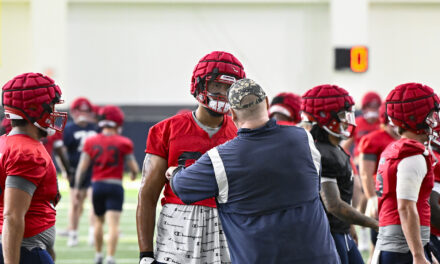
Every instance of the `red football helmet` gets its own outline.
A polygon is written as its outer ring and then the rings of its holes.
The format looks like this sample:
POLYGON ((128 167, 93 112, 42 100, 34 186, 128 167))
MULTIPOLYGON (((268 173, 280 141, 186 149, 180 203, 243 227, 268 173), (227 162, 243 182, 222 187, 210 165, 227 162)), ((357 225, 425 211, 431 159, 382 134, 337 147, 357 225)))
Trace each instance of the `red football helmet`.
POLYGON ((439 116, 439 97, 434 93, 433 89, 425 85, 418 83, 407 83, 398 86, 389 93, 386 99, 386 114, 393 125, 413 132, 417 134, 425 134, 432 135, 433 131, 437 129, 440 123, 439 116))
POLYGON ((352 136, 353 133, 356 126, 353 108, 354 102, 352 98, 346 90, 335 85, 322 85, 312 88, 303 95, 302 108, 304 121, 315 122, 330 134, 334 136, 346 139, 352 136))
POLYGON ((124 114, 120 108, 116 106, 112 105, 106 105, 108 106, 101 107, 99 111, 100 122, 97 124, 101 127, 109 126, 110 127, 121 127, 124 121, 124 114))
POLYGON ((362 106, 362 109, 364 109, 367 107, 377 108, 377 109, 381 106, 382 102, 381 98, 379 94, 375 92, 367 92, 363 97, 361 102, 362 106))
POLYGON ((245 73, 241 62, 230 53, 218 51, 214 51, 204 56, 195 67, 191 81, 191 94, 204 106, 217 113, 224 114, 229 111, 229 104, 226 95, 212 94, 207 91, 208 84, 210 81, 214 81, 222 83, 231 84, 240 79, 245 78, 245 73))
POLYGON ((301 101, 302 101, 301 97, 293 93, 288 92, 284 92, 275 96, 272 100, 269 110, 269 116, 272 117, 276 113, 280 113, 286 116, 291 119, 294 123, 298 123, 301 121, 301 117, 300 113, 301 109, 301 101))
POLYGON ((70 111, 74 111, 77 110, 87 112, 92 112, 93 110, 93 106, 89 100, 87 98, 83 97, 78 97, 71 103, 70 107, 70 111))
POLYGON ((62 132, 67 120, 67 113, 55 112, 55 104, 60 104, 63 102, 60 98, 62 93, 58 85, 56 85, 52 79, 39 73, 26 73, 17 76, 5 84, 3 88, 2 102, 5 112, 6 119, 25 119, 50 135, 58 131, 62 132))
POLYGON ((87 98, 83 97, 78 97, 71 103, 70 108, 70 113, 75 122, 93 122, 93 118, 95 114, 94 111, 94 107, 90 101, 87 98))

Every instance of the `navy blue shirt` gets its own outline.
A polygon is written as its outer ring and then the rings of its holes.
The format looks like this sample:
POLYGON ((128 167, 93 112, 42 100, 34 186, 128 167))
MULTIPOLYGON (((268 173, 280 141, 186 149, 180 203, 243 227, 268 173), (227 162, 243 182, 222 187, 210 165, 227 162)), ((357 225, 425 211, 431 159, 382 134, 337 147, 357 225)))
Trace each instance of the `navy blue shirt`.
POLYGON ((298 127, 277 125, 273 119, 264 126, 256 129, 240 129, 236 138, 207 152, 193 165, 176 173, 171 182, 173 190, 182 201, 188 204, 211 197, 216 197, 220 219, 227 239, 233 263, 340 263, 330 231, 329 224, 319 197, 320 167, 320 155, 313 142, 311 135, 303 129, 298 127))
POLYGON ((89 137, 97 134, 98 128, 95 124, 90 123, 83 127, 80 126, 71 121, 66 124, 63 134, 63 142, 67 149, 69 160, 71 166, 76 169, 79 162, 80 157, 85 139, 89 137))

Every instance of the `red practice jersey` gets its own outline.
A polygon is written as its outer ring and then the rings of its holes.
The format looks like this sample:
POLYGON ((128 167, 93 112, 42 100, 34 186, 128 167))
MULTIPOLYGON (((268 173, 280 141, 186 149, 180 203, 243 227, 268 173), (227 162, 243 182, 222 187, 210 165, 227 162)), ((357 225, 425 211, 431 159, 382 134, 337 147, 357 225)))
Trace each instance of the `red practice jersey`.
MULTIPOLYGON (((374 170, 376 173, 379 162, 380 156, 387 146, 396 140, 383 129, 379 129, 368 134, 363 137, 360 141, 358 147, 359 153, 364 153, 364 159, 371 160, 376 162, 376 166, 374 170)), ((375 172, 374 178, 376 174, 375 172)))
POLYGON ((105 135, 101 133, 94 136, 87 138, 84 145, 83 151, 88 154, 93 162, 92 181, 98 181, 106 179, 115 179, 122 180, 123 175, 124 161, 125 156, 133 153, 133 142, 128 138, 118 134, 112 135, 105 135))
POLYGON ((41 141, 49 154, 50 155, 52 155, 53 149, 55 144, 59 144, 56 142, 62 142, 63 138, 63 137, 62 133, 58 132, 56 132, 56 133, 52 135, 42 139, 41 141))
MULTIPOLYGON (((148 135, 146 153, 157 155, 167 160, 168 167, 182 165, 186 167, 191 165, 206 152, 212 148, 234 138, 237 134, 237 130, 230 117, 225 115, 223 123, 219 131, 210 138, 207 132, 198 126, 193 117, 191 112, 177 115, 160 122, 151 128, 148 135)), ((162 201, 162 205, 167 203, 180 204, 184 204, 172 191, 167 180, 165 185, 164 194, 162 201)), ((194 205, 200 205, 212 207, 216 207, 215 199, 211 198, 194 203, 194 205)))
MULTIPOLYGON (((407 157, 422 154, 424 153, 425 149, 424 145, 414 140, 405 138, 392 143, 383 151, 377 173, 376 186, 376 192, 378 196, 379 226, 397 225, 401 225, 397 204, 397 196, 396 192, 397 184, 397 168, 400 161, 407 157)), ((427 173, 422 182, 419 192, 418 200, 416 204, 420 221, 420 225, 426 226, 430 226, 430 210, 429 199, 434 183, 434 175, 432 165, 432 159, 431 155, 425 156, 427 167, 427 173)))
POLYGON ((1 189, 0 202, 0 232, 2 232, 3 220, 4 198, 5 182, 7 176, 18 176, 32 183, 37 187, 33 195, 30 206, 25 216, 25 224, 24 237, 27 238, 38 234, 46 230, 55 225, 56 211, 54 207, 60 198, 58 190, 56 170, 50 156, 44 147, 40 142, 25 135, 20 134, 9 136, 4 135, 0 137, 0 185, 1 189))
POLYGON ((358 148, 361 138, 366 135, 376 130, 380 129, 380 122, 378 119, 377 122, 371 123, 367 122, 365 118, 362 116, 360 116, 355 119, 356 124, 356 128, 353 135, 354 143, 354 157, 357 157, 360 153, 358 148))

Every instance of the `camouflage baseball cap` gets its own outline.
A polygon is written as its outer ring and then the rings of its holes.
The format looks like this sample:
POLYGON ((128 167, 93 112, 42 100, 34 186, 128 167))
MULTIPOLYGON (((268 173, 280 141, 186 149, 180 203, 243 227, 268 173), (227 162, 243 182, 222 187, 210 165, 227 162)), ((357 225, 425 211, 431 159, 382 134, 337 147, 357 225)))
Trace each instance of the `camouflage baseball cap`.
POLYGON ((262 88, 255 81, 250 79, 245 78, 239 80, 232 84, 228 92, 228 98, 230 105, 232 109, 245 109, 257 104, 263 101, 266 97, 266 95, 262 88), (255 99, 249 102, 249 101, 244 102, 243 99, 248 96, 253 96, 255 99))

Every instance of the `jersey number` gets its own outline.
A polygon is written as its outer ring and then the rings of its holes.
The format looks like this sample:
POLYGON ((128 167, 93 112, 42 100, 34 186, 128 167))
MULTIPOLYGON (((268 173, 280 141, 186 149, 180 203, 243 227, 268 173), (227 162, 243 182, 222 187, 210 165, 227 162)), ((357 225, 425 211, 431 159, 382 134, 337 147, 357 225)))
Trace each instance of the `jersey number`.
POLYGON ((112 161, 109 161, 105 163, 103 163, 100 161, 99 160, 103 153, 104 153, 104 149, 102 146, 98 145, 94 145, 93 148, 94 151, 97 151, 97 153, 94 159, 94 163, 98 166, 112 167, 117 166, 118 166, 119 162, 119 150, 116 146, 112 146, 112 145, 106 147, 105 151, 109 152, 113 152, 112 157, 112 161))
POLYGON ((89 137, 93 136, 97 134, 96 131, 91 130, 89 131, 82 130, 80 131, 76 131, 73 136, 77 140, 79 140, 79 144, 77 150, 79 152, 81 152, 83 149, 84 144, 86 139, 89 137))
POLYGON ((179 156, 178 161, 178 165, 181 166, 187 167, 191 165, 198 159, 202 156, 202 153, 198 152, 184 152, 179 156))
POLYGON ((376 193, 378 197, 382 197, 383 191, 383 178, 381 174, 379 173, 377 173, 376 178, 376 193))

